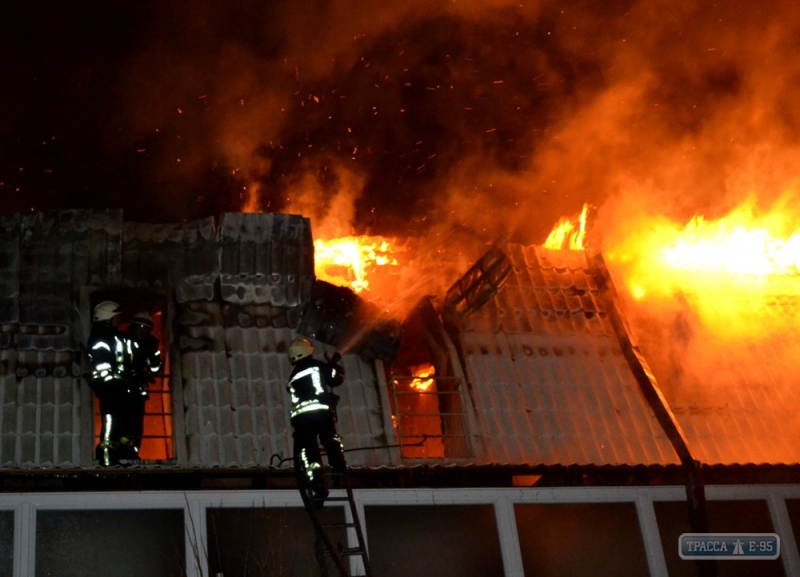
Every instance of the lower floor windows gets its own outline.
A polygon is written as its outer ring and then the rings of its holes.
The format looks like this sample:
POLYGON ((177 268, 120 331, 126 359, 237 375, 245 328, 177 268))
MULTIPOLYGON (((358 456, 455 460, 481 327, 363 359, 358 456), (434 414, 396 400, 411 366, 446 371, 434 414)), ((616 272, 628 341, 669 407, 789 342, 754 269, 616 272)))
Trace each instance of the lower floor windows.
POLYGON ((84 577, 128 576, 147 575, 179 576, 184 574, 185 556, 184 515, 182 510, 87 510, 80 511, 60 510, 39 510, 36 516, 36 551, 35 574, 51 577, 71 577, 77 575, 84 577))
MULTIPOLYGON (((678 559, 678 537, 689 530, 685 489, 679 485, 654 487, 595 487, 444 489, 357 489, 354 493, 375 575, 541 576, 580 575, 695 575, 695 562, 678 559)), ((0 575, 66 576, 133 575, 296 575, 321 574, 320 564, 331 560, 319 555, 313 527, 296 490, 228 491, 209 490, 184 492, 0 493, 0 575)), ((800 485, 706 486, 709 523, 714 532, 777 533, 781 544, 779 559, 741 562, 719 561, 719 575, 795 575, 800 564, 797 542, 800 485)), ((349 509, 331 501, 322 511, 326 523, 341 525, 349 521, 349 509)), ((353 529, 331 528, 332 541, 346 547, 353 547, 353 529)), ((330 496, 343 496, 344 490, 334 490, 330 496)), ((352 575, 364 575, 352 565, 352 575)))

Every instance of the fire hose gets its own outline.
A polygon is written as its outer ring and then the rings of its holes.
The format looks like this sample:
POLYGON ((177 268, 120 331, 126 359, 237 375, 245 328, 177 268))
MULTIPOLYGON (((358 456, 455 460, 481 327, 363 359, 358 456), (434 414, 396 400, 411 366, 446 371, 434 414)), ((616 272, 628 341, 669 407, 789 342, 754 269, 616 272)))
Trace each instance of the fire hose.
MULTIPOLYGON (((423 445, 429 436, 425 433, 419 442, 412 443, 385 445, 380 445, 364 447, 359 447, 347 449, 343 449, 343 452, 363 451, 384 449, 406 447, 418 447, 423 445)), ((275 453, 270 458, 270 467, 279 467, 286 462, 293 461, 294 457, 283 458, 281 453, 275 453), (274 466, 273 461, 277 458, 278 460, 278 464, 274 466)), ((320 454, 326 455, 324 449, 320 454)))

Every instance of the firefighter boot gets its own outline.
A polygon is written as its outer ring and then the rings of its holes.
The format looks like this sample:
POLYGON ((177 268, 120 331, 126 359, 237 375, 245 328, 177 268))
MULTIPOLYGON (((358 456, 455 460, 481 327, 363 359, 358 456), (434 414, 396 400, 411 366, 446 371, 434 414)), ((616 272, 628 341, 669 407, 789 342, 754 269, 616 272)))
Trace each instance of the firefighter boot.
POLYGON ((341 480, 347 469, 347 464, 344 459, 344 449, 342 446, 342 439, 337 435, 325 444, 325 452, 328 456, 328 463, 331 467, 336 475, 333 477, 336 483, 334 486, 338 489, 342 487, 341 480))
POLYGON ((120 438, 119 459, 134 460, 139 459, 138 451, 138 447, 135 446, 133 442, 129 437, 124 436, 120 438))
POLYGON ((111 442, 102 442, 96 446, 95 456, 101 466, 108 467, 120 464, 118 451, 111 442))
POLYGON ((319 511, 324 505, 324 503, 329 494, 326 477, 322 470, 318 470, 313 481, 311 486, 312 488, 314 504, 319 511))

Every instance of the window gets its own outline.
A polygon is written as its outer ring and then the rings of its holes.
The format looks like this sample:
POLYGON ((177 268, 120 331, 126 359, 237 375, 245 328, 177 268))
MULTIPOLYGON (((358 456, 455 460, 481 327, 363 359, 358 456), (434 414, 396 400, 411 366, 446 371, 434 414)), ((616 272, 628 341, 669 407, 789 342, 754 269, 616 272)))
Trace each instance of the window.
POLYGON ((370 554, 370 563, 374 574, 384 577, 401 577, 423 575, 442 577, 485 577, 502 576, 504 571, 493 505, 427 505, 413 506, 365 506, 365 523, 370 554))
MULTIPOLYGON (((763 500, 740 500, 738 501, 706 501, 710 532, 745 533, 774 533, 767 502, 763 500)), ((669 576, 696 576, 696 562, 680 559, 677 545, 680 534, 691 532, 688 507, 685 501, 675 502, 655 502, 654 506, 669 576)), ((741 561, 717 561, 718 576, 725 577, 753 575, 754 565, 757 565, 757 574, 764 577, 784 575, 781 558, 775 560, 741 561)))
MULTIPOLYGON (((153 320, 152 336, 158 339, 162 368, 148 388, 148 397, 145 405, 144 428, 138 457, 144 461, 158 461, 174 459, 174 444, 168 339, 166 337, 164 318, 164 296, 145 291, 133 290, 116 290, 93 295, 92 308, 104 300, 111 300, 118 303, 122 311, 118 327, 123 332, 127 330, 134 315, 141 312, 148 312, 153 320)), ((92 394, 94 421, 94 441, 93 450, 99 444, 102 425, 97 398, 92 394)))
POLYGON ((84 577, 104 577, 111 575, 122 577, 133 577, 141 575, 184 576, 185 557, 184 512, 179 509, 155 510, 38 511, 36 522, 36 575, 50 577, 71 577, 77 575, 84 577))
POLYGON ((393 420, 401 450, 402 457, 407 459, 424 458, 454 458, 470 456, 466 417, 463 405, 461 380, 453 377, 436 377, 433 365, 428 364, 409 367, 410 375, 392 375, 390 382, 392 396, 393 420))
POLYGON ((0 575, 13 575, 14 536, 14 511, 0 511, 0 575))
POLYGON ((466 384, 456 377, 449 349, 443 343, 444 329, 430 300, 424 297, 403 322, 404 338, 393 362, 385 366, 394 425, 402 459, 448 458, 452 459, 473 457, 468 428, 466 384))
MULTIPOLYGON (((635 505, 627 502, 623 503, 542 504, 515 504, 515 514, 525 575, 533 575, 545 577, 570 577, 576 575, 611 576, 622 575, 647 575, 649 571, 635 505)), ((674 548, 677 552, 677 537, 674 548)))
MULTIPOLYGON (((313 526, 303 508, 210 508, 207 512, 208 558, 210 575, 299 575, 338 574, 330 557, 318 549, 313 526), (328 568, 328 572, 320 572, 319 562, 328 568), (320 553, 323 557, 318 560, 320 553)), ((319 513, 324 523, 344 523, 344 511, 342 507, 325 506, 319 513)), ((345 530, 330 532, 334 542, 347 545, 345 530)))
POLYGON ((162 313, 158 311, 153 315, 154 325, 153 335, 160 340, 163 363, 162 370, 156 377, 154 382, 150 384, 149 397, 145 405, 145 412, 144 433, 139 457, 144 460, 164 460, 174 458, 172 415, 172 398, 169 383, 169 358, 167 352, 166 341, 164 337, 162 313))

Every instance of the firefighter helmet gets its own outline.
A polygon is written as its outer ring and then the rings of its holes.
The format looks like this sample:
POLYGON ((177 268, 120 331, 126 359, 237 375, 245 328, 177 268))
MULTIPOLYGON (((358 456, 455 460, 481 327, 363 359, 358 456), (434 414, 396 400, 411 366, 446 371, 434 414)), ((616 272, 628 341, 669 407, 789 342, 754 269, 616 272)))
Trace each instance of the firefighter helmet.
POLYGON ((113 301, 103 301, 94 308, 93 317, 93 321, 96 322, 107 321, 118 315, 122 312, 119 308, 119 305, 113 301))
POLYGON ((135 314, 132 319, 132 324, 134 324, 151 329, 154 327, 153 317, 146 311, 142 311, 135 314))
POLYGON ((314 347, 308 339, 302 338, 297 338, 289 345, 288 352, 290 362, 294 364, 300 360, 311 356, 314 351, 314 347))

